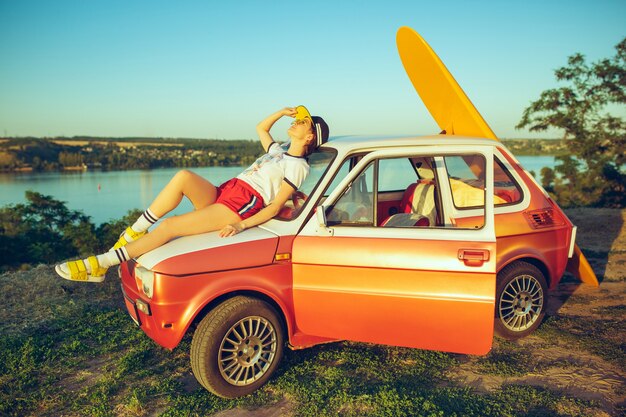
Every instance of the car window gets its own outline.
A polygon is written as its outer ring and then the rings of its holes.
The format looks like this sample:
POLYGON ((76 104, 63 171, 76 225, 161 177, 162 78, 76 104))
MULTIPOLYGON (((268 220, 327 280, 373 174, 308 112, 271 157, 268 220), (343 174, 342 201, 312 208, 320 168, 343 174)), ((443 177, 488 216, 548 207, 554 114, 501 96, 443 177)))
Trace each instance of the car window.
MULTIPOLYGON (((469 189, 458 183, 460 182, 473 188, 484 189, 484 168, 478 156, 474 157, 464 155, 462 156, 447 156, 444 158, 451 185, 454 184, 453 191, 453 200, 456 207, 461 209, 472 208, 476 208, 484 204, 483 200, 484 196, 476 194, 476 198, 472 199, 466 198, 462 190, 469 189)), ((522 197, 521 189, 501 162, 496 158, 494 158, 494 205, 498 205, 513 204, 521 201, 522 197)))
POLYGON ((316 151, 308 156, 307 159, 310 169, 309 173, 300 187, 300 191, 307 195, 307 196, 311 194, 313 190, 320 180, 335 156, 335 152, 331 151, 316 151))
POLYGON ((397 191, 405 191, 411 183, 415 182, 417 178, 417 174, 410 159, 406 158, 393 158, 389 159, 380 159, 379 164, 378 192, 397 191))
POLYGON ((342 195, 327 213, 327 217, 329 225, 335 225, 339 224, 346 225, 360 225, 373 226, 373 185, 375 163, 372 163, 364 170, 357 177, 344 191, 342 195))
POLYGON ((484 181, 485 161, 483 155, 457 155, 453 156, 445 156, 444 159, 448 175, 448 179, 452 193, 452 197, 455 207, 460 208, 475 208, 484 205, 484 181))
POLYGON ((494 194, 499 197, 498 201, 494 201, 495 205, 515 204, 521 201, 523 197, 522 190, 518 183, 513 178, 502 162, 495 158, 494 161, 494 194))
POLYGON ((352 166, 354 166, 354 162, 352 158, 349 158, 344 161, 331 183, 327 188, 324 193, 324 197, 328 197, 328 196, 348 174, 352 166))
POLYGON ((294 192, 291 198, 280 211, 276 218, 280 220, 291 220, 297 217, 302 210, 308 198, 312 193, 324 175, 336 155, 335 150, 318 150, 307 156, 307 161, 310 168, 309 173, 304 181, 301 185, 298 191, 294 192))
POLYGON ((439 227, 452 228, 478 229, 484 226, 484 173, 486 165, 484 157, 480 154, 449 155, 411 155, 395 158, 386 158, 372 161, 341 194, 339 198, 331 204, 326 213, 328 224, 334 226, 363 226, 393 228, 435 228, 439 227), (446 200, 458 208, 483 208, 473 215, 455 219, 443 212, 444 201, 438 181, 447 181, 452 196, 446 196, 446 200), (443 166, 447 167, 448 178, 440 179, 435 174, 435 166, 443 166))

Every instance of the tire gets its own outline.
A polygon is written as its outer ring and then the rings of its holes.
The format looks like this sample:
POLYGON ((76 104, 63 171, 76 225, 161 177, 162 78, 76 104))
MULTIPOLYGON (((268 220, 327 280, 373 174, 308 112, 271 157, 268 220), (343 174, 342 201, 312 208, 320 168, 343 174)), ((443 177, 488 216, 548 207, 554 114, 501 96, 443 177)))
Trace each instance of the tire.
POLYGON ((521 261, 506 266, 498 273, 495 306, 495 316, 494 331, 500 336, 509 340, 515 340, 526 336, 534 331, 540 324, 544 317, 548 301, 546 280, 542 272, 535 266, 529 263, 521 261))
POLYGON ((248 395, 263 385, 270 377, 277 367, 282 357, 284 342, 284 333, 280 317, 270 305, 258 299, 241 296, 237 296, 223 302, 207 314, 199 324, 193 336, 190 353, 190 357, 193 374, 201 385, 211 392, 223 398, 234 398, 248 395))

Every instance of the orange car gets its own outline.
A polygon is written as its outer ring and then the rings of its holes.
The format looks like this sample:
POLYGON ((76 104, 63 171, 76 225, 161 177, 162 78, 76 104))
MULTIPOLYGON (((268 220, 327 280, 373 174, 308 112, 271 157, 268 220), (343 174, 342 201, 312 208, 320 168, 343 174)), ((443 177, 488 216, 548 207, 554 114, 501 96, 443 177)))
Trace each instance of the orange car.
POLYGON ((309 157, 311 172, 290 205, 275 219, 229 238, 219 238, 216 232, 177 239, 119 267, 128 312, 145 333, 162 346, 173 350, 188 330, 194 330, 190 356, 194 374, 202 385, 219 396, 231 398, 248 394, 266 382, 279 363, 285 343, 294 350, 333 340, 349 340, 471 354, 485 354, 491 349, 494 330, 506 338, 523 337, 538 327, 546 309, 547 291, 556 287, 569 262, 570 269, 586 281, 598 284, 575 243, 575 226, 502 144, 486 135, 482 139, 463 135, 463 123, 456 123, 454 132, 424 137, 334 137, 309 157))

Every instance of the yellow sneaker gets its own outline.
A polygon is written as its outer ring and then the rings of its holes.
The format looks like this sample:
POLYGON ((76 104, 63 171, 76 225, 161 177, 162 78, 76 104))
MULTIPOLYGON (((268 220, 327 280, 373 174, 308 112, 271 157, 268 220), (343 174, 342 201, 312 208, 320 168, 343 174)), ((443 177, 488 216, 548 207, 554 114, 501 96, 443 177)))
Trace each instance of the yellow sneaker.
POLYGON ((70 281, 91 282, 103 282, 108 268, 100 267, 97 258, 94 256, 87 258, 92 272, 88 272, 85 264, 83 260, 69 261, 55 266, 55 270, 59 276, 70 281))
POLYGON ((120 236, 118 240, 111 249, 112 250, 118 249, 126 245, 131 242, 136 240, 141 237, 147 233, 147 231, 140 232, 136 232, 129 226, 120 236), (125 237, 128 236, 128 239, 125 237))

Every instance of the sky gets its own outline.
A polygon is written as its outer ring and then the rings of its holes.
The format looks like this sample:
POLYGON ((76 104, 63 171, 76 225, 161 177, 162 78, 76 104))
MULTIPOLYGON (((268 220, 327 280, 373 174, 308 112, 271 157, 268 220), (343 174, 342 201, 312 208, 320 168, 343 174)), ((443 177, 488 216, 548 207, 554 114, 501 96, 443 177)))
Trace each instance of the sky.
MULTIPOLYGON (((49 136, 166 137, 236 139, 255 139, 255 125, 269 114, 284 107, 303 104, 330 124, 331 136, 354 134, 400 135, 434 134, 439 131, 404 72, 395 44, 396 29, 405 25, 417 30, 433 48, 494 131, 501 138, 545 137, 558 136, 558 131, 538 134, 515 129, 524 109, 546 89, 557 87, 553 71, 567 63, 567 57, 580 51, 591 62, 614 55, 616 46, 626 35, 626 0, 564 1, 321 1, 301 2, 259 1, 61 0, 0 0, 0 136, 49 136)), ((286 139, 287 120, 280 120, 272 131, 278 140, 286 139)))

